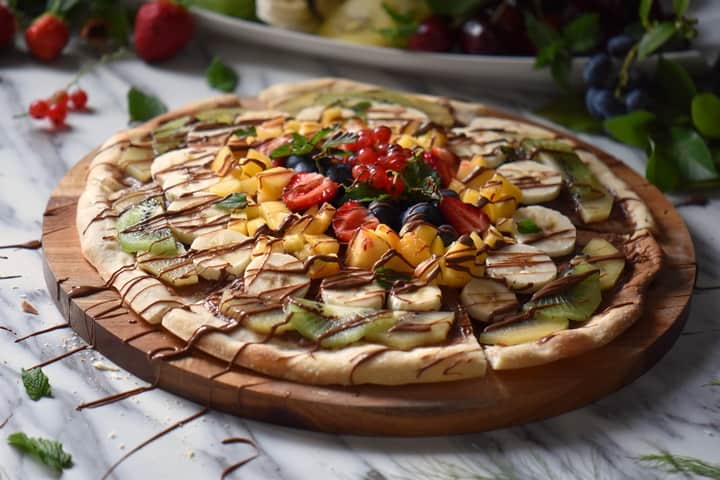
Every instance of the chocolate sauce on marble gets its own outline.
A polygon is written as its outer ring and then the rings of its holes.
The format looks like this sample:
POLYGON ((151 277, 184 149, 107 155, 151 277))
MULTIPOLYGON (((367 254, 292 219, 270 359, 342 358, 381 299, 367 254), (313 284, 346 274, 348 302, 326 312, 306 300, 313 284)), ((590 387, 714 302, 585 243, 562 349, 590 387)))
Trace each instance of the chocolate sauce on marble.
POLYGON ((26 242, 21 243, 4 245, 0 245, 0 249, 8 249, 12 248, 17 249, 28 249, 33 250, 42 248, 42 242, 39 240, 31 240, 26 242))
POLYGON ((221 441, 222 444, 244 444, 252 446, 256 451, 256 453, 240 462, 231 465, 224 469, 221 475, 221 480, 223 480, 234 471, 250 462, 259 456, 258 449, 255 443, 251 439, 240 437, 233 437, 231 438, 227 438, 221 441))
POLYGON ((64 323, 59 324, 49 327, 33 332, 22 337, 16 339, 14 343, 19 343, 24 341, 28 339, 42 334, 60 329, 71 327, 69 322, 64 323))
POLYGON ((76 408, 77 411, 88 409, 96 408, 114 403, 148 391, 154 390, 157 386, 157 381, 152 384, 153 385, 133 389, 104 397, 96 400, 79 404, 76 408))

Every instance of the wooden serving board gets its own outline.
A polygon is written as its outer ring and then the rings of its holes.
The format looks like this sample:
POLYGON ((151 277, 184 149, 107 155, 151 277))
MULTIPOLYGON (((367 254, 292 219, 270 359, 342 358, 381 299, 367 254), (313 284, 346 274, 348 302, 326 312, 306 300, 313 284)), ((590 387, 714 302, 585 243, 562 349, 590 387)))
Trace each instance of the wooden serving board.
POLYGON ((121 300, 115 290, 108 290, 86 297, 69 299, 68 292, 73 286, 104 284, 95 269, 83 258, 75 225, 76 204, 84 185, 92 153, 66 174, 50 198, 44 217, 42 243, 46 260, 45 275, 50 293, 77 333, 114 362, 148 382, 156 382, 159 387, 204 405, 241 416, 289 426, 339 433, 407 436, 449 434, 483 431, 543 419, 584 406, 630 383, 656 363, 675 341, 683 327, 696 273, 694 248, 689 234, 680 216, 660 191, 619 161, 574 138, 580 146, 598 155, 648 203, 658 224, 659 241, 666 256, 665 266, 650 289, 642 318, 626 332, 605 347, 580 356, 533 368, 488 373, 484 378, 458 382, 391 387, 362 385, 349 387, 304 385, 268 377, 238 367, 212 379, 228 365, 197 351, 179 360, 151 360, 149 352, 164 346, 181 346, 181 341, 161 330, 148 333, 153 328, 131 312, 111 308, 121 300))

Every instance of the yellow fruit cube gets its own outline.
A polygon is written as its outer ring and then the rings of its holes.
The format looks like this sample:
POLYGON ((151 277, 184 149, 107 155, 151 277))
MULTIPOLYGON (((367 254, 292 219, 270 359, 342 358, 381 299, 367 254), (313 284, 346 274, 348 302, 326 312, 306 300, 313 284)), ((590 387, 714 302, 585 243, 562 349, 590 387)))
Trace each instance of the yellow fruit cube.
POLYGON ((229 175, 220 180, 220 182, 210 187, 209 191, 219 196, 224 197, 233 193, 244 193, 248 195, 254 195, 257 190, 257 182, 255 178, 236 179, 233 175, 229 175))
POLYGON ((304 234, 307 230, 308 225, 312 222, 312 217, 304 215, 298 217, 290 224, 286 228, 285 233, 289 235, 290 234, 304 234))
POLYGON ((260 204, 259 207, 259 211, 261 216, 265 221, 270 229, 274 231, 278 231, 289 216, 292 214, 282 201, 268 201, 260 204))
POLYGON ((310 261, 307 272, 308 277, 313 279, 324 278, 335 274, 340 271, 340 266, 339 261, 336 256, 333 260, 326 258, 315 258, 310 261))
POLYGON ((396 143, 404 148, 406 148, 410 149, 414 147, 418 144, 415 138, 409 135, 405 134, 402 134, 396 141, 396 143))
POLYGON ((460 181, 456 179, 452 179, 449 184, 448 187, 450 189, 461 195, 467 187, 461 182, 460 181))
POLYGON ((339 242, 334 238, 330 236, 321 234, 322 235, 314 235, 307 234, 304 237, 306 243, 313 255, 324 255, 337 254, 339 251, 339 242))
POLYGON ((360 228, 351 239, 346 252, 345 262, 347 266, 369 269, 390 249, 389 244, 373 231, 367 228, 360 228))
POLYGON ((258 230, 266 224, 265 218, 258 217, 247 222, 247 234, 250 236, 254 236, 258 230))
POLYGON ((443 240, 438 235, 433 241, 431 245, 430 250, 432 255, 441 255, 445 253, 445 246, 443 240))
POLYGON ((342 109, 335 107, 331 107, 326 109, 322 112, 321 118, 321 122, 323 126, 329 125, 337 121, 342 119, 342 109))
POLYGON ((437 285, 437 279, 441 271, 440 266, 440 261, 441 257, 433 255, 417 266, 413 272, 413 276, 431 285, 437 285))
POLYGON ((286 133, 295 133, 299 132, 302 123, 297 120, 287 120, 289 121, 285 122, 284 128, 286 133))
POLYGON ((282 167, 275 167, 256 173, 257 180, 258 194, 257 198, 258 202, 280 200, 283 189, 290 181, 295 174, 293 170, 282 167))
POLYGON ((231 220, 228 224, 228 229, 236 231, 245 235, 248 235, 247 226, 248 221, 245 219, 237 219, 231 220))
POLYGON ((292 253, 297 252, 302 250, 305 244, 304 238, 302 234, 295 234, 291 235, 286 235, 282 238, 283 244, 283 248, 285 252, 292 253))
POLYGON ((219 176, 225 176, 231 170, 234 165, 236 160, 235 156, 229 146, 223 146, 217 153, 209 168, 219 176))
POLYGON ((427 223, 419 223, 411 222, 404 225, 400 232, 400 236, 403 236, 410 231, 411 231, 429 246, 430 246, 438 235, 438 229, 434 225, 427 223))
POLYGON ((298 133, 304 136, 309 136, 313 135, 322 128, 321 124, 317 122, 302 122, 298 131, 298 133))
POLYGON ((399 253, 414 267, 424 261, 431 256, 430 245, 413 232, 407 232, 400 238, 399 253))
POLYGON ((387 225, 383 224, 379 224, 375 229, 375 233, 381 238, 389 245, 391 249, 398 250, 400 242, 400 238, 396 232, 392 228, 387 225))
POLYGON ((480 195, 489 200, 489 203, 482 207, 483 211, 489 216, 492 223, 496 223, 500 218, 509 218, 513 216, 522 197, 521 191, 502 175, 496 173, 479 191, 480 195))
MULTIPOLYGON (((324 233, 329 227, 333 217, 336 211, 335 207, 328 203, 324 203, 316 213, 312 215, 311 220, 305 231, 308 234, 318 235, 324 233)), ((305 215, 308 215, 307 211, 305 215)))
POLYGON ((252 256, 259 256, 271 253, 284 253, 284 247, 283 240, 279 238, 264 235, 260 235, 256 241, 251 252, 252 256))
POLYGON ((282 125, 273 125, 269 126, 257 125, 256 128, 256 136, 257 140, 262 141, 273 139, 279 137, 283 134, 282 125))
POLYGON ((377 265, 397 272, 406 273, 412 274, 415 268, 404 256, 397 251, 391 249, 392 255, 387 256, 381 263, 377 265))

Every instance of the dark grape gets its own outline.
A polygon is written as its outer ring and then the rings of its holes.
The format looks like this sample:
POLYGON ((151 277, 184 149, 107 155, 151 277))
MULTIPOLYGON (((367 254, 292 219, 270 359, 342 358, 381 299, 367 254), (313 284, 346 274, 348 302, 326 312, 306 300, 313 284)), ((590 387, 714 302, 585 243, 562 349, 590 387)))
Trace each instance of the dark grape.
POLYGON ((601 114, 596 108, 596 102, 595 97, 603 90, 599 89, 590 87, 585 93, 585 103, 587 111, 595 118, 599 119, 602 118, 601 114))
POLYGON ((325 174, 327 177, 336 182, 342 184, 347 184, 352 182, 352 175, 351 168, 346 165, 342 164, 333 164, 328 167, 325 174))
POLYGON ((601 89, 593 93, 590 97, 586 97, 589 101, 590 105, 589 112, 598 119, 608 119, 625 113, 625 105, 617 98, 615 96, 613 91, 608 89, 601 89))
POLYGON ((472 18, 465 21, 462 26, 461 37, 461 46, 463 51, 467 53, 478 54, 488 54, 497 52, 499 48, 499 43, 497 35, 495 34, 489 21, 479 18, 472 18))
POLYGON ((599 53, 590 58, 583 69, 583 78, 586 84, 591 87, 603 88, 607 88, 611 87, 614 79, 613 64, 612 60, 606 53, 599 53))
POLYGON ((609 54, 615 57, 624 57, 632 47, 636 41, 632 37, 626 34, 620 34, 613 37, 611 37, 607 43, 607 49, 609 54))
POLYGON ((442 189, 441 188, 440 193, 443 197, 448 197, 459 198, 459 197, 458 193, 453 190, 449 189, 442 189))
POLYGON ((435 225, 439 225, 445 222, 438 207, 429 202, 420 202, 409 207, 402 215, 402 224, 404 224, 411 220, 422 220, 435 225))
POLYGON ((294 169, 294 168, 298 163, 307 161, 308 157, 301 155, 291 155, 287 157, 285 164, 287 168, 289 168, 294 169))
POLYGON ((398 231, 401 225, 400 220, 400 213, 397 207, 391 203, 385 200, 375 200, 369 204, 368 209, 370 213, 377 218, 380 222, 389 226, 395 230, 398 231))
POLYGON ((307 173, 316 172, 316 166, 313 161, 308 159, 304 159, 294 165, 293 170, 299 173, 307 173))
POLYGON ((628 92, 625 98, 625 105, 628 111, 633 111, 637 110, 648 109, 652 103, 651 98, 648 93, 644 89, 637 88, 628 92))
POLYGON ((438 226, 438 233, 445 246, 448 246, 458 238, 458 234, 454 227, 448 224, 438 226))

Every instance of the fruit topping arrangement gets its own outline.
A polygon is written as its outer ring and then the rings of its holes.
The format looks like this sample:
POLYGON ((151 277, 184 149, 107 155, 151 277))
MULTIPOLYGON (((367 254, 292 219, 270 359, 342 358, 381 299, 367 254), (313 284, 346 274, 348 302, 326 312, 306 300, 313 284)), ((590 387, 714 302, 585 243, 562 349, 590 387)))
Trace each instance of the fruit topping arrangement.
MULTIPOLYGON (((614 197, 569 142, 548 138, 545 129, 512 130, 509 121, 482 117, 471 127, 475 134, 507 132, 508 140, 485 155, 467 153, 464 128, 440 128, 431 122, 406 122, 392 126, 374 117, 398 105, 355 98, 316 109, 303 110, 293 117, 275 111, 248 113, 236 108, 218 108, 171 120, 156 127, 149 136, 133 139, 121 155, 129 186, 116 200, 118 242, 124 251, 137 254, 137 266, 173 288, 190 288, 201 283, 217 284, 216 309, 260 334, 296 334, 325 348, 337 348, 363 340, 403 349, 446 342, 459 312, 465 312, 478 324, 482 343, 506 345, 530 341, 587 321, 600 306, 603 291, 614 289, 624 269, 625 255, 609 241, 598 238, 578 248, 575 225, 608 221, 613 211, 614 197)), ((409 107, 399 107, 409 116, 423 114, 409 107)))

